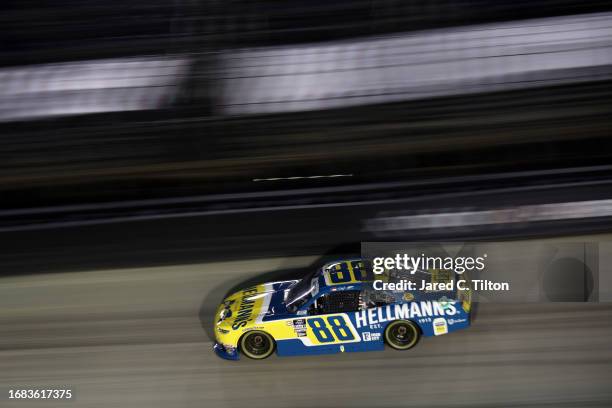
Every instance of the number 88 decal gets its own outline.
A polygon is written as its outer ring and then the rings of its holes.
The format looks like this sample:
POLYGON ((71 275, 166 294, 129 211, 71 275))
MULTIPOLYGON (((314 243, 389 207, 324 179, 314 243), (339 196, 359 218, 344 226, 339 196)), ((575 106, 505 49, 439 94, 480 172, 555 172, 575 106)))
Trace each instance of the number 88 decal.
POLYGON ((355 337, 351 329, 346 323, 345 317, 341 315, 310 318, 307 321, 309 327, 316 340, 320 343, 326 344, 340 342, 347 342, 355 340, 355 337))
POLYGON ((364 269, 362 262, 349 262, 347 263, 337 264, 334 268, 330 268, 325 275, 326 284, 329 286, 352 283, 358 282, 366 280, 371 280, 371 277, 367 270, 364 269))

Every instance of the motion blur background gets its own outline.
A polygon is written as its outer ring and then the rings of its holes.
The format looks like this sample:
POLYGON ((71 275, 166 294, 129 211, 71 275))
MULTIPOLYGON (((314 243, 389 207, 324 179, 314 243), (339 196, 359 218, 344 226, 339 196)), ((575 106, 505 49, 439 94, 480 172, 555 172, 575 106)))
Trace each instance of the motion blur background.
POLYGON ((332 257, 359 252, 359 241, 426 240, 494 240, 609 241, 612 224, 612 4, 607 1, 551 0, 514 1, 450 0, 283 0, 129 0, 10 0, 3 2, 0 71, 0 383, 13 386, 73 385, 78 406, 89 406, 311 406, 315 395, 321 406, 611 406, 612 308, 606 304, 482 305, 478 322, 467 332, 425 343, 410 353, 380 353, 228 364, 212 355, 212 313, 227 291, 246 280, 294 276, 332 257), (453 381, 440 381, 451 370, 453 381))

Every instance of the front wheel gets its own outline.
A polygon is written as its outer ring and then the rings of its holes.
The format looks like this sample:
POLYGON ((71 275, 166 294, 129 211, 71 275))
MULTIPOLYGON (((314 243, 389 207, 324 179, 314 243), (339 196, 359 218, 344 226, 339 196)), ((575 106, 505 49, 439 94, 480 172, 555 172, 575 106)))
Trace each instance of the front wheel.
POLYGON ((249 358, 254 359, 263 359, 268 357, 273 353, 275 346, 274 339, 268 334, 262 331, 250 331, 243 336, 240 341, 240 349, 243 354, 249 358))
POLYGON ((418 342, 420 338, 420 331, 418 327, 414 322, 406 320, 397 320, 390 323, 385 330, 384 334, 386 343, 393 348, 399 350, 406 350, 415 346, 418 342))

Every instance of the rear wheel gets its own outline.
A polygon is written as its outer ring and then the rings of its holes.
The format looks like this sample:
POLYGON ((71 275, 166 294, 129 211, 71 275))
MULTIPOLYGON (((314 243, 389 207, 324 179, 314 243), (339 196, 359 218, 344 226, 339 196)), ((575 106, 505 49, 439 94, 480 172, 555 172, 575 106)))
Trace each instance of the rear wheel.
POLYGON ((241 337, 240 344, 240 351, 246 356, 252 359, 263 359, 268 357, 273 353, 275 346, 274 339, 268 334, 262 331, 250 331, 241 337))
POLYGON ((393 348, 399 350, 406 350, 415 346, 418 342, 420 338, 420 331, 418 327, 414 322, 406 320, 397 320, 390 323, 385 330, 384 334, 386 343, 393 348))

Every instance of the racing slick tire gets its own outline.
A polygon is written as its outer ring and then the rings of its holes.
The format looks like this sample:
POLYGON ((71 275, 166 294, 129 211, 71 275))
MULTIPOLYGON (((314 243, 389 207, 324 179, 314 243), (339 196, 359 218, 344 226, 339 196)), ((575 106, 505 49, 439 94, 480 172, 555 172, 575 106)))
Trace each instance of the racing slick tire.
POLYGON ((240 350, 246 357, 259 360, 267 358, 274 352, 276 344, 273 338, 267 333, 262 331, 255 330, 245 333, 241 338, 239 344, 240 350))
POLYGON ((419 341, 421 334, 419 327, 414 322, 406 320, 395 320, 388 324, 385 330, 384 335, 385 342, 391 347, 397 350, 406 350, 415 346, 419 341))

